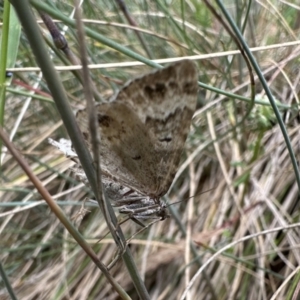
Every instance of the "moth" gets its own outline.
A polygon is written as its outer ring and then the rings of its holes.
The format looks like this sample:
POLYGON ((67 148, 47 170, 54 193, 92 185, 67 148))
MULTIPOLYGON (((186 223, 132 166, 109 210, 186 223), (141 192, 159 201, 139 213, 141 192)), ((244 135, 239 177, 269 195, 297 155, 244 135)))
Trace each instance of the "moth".
MULTIPOLYGON (((168 191, 176 173, 180 159, 189 130, 194 112, 196 108, 198 86, 197 79, 197 69, 195 63, 189 60, 182 60, 166 67, 147 74, 128 82, 123 88, 106 103, 96 104, 96 111, 101 141, 100 146, 101 166, 104 186, 115 206, 121 207, 119 212, 128 214, 132 219, 145 219, 154 218, 165 219, 168 215, 166 205, 161 199, 168 191)), ((78 111, 76 117, 81 130, 89 148, 91 148, 91 136, 89 131, 87 111, 83 109, 78 111)))

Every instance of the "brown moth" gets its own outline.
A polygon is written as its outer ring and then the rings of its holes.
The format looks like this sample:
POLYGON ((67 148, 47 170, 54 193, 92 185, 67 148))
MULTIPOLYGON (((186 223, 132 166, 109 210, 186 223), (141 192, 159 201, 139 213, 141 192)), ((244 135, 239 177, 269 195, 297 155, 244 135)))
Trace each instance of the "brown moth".
MULTIPOLYGON (((129 216, 136 219, 151 218, 165 219, 168 215, 165 203, 159 199, 167 193, 176 173, 196 105, 198 85, 197 80, 197 69, 195 64, 188 60, 182 60, 162 69, 154 71, 127 83, 121 90, 106 103, 96 104, 97 115, 101 140, 100 149, 102 174, 104 178, 103 182, 107 191, 112 191, 110 196, 117 206, 122 206, 120 212, 129 214, 129 216)), ((85 109, 77 112, 76 116, 81 130, 90 148, 90 137, 87 113, 85 109)))

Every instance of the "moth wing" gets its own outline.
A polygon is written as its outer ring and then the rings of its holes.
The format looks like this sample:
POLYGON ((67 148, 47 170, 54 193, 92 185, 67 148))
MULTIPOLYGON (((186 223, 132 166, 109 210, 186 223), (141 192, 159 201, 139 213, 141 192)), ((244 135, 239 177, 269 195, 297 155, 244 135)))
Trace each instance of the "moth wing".
MULTIPOLYGON (((159 198, 167 192, 172 182, 177 170, 180 158, 196 106, 198 84, 197 83, 197 69, 193 62, 185 60, 171 65, 165 68, 145 75, 130 82, 122 88, 118 94, 108 103, 97 105, 97 112, 101 141, 100 149, 101 159, 101 167, 105 175, 122 184, 150 197, 159 198)), ((85 110, 77 112, 77 117, 80 127, 89 142, 88 118, 85 110)))

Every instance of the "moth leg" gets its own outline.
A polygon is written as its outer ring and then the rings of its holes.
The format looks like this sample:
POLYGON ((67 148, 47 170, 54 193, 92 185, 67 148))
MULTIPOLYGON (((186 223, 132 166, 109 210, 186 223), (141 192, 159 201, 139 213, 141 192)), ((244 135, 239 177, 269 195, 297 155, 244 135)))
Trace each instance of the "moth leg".
MULTIPOLYGON (((112 261, 111 261, 107 267, 108 270, 111 270, 120 259, 124 253, 129 243, 127 242, 129 241, 140 232, 143 232, 140 230, 131 237, 127 240, 123 250, 121 251, 118 247, 118 249, 116 252, 116 254, 112 261)), ((149 226, 146 226, 138 220, 133 217, 130 217, 130 216, 119 222, 118 221, 117 226, 116 228, 127 221, 131 219, 139 225, 144 229, 148 227, 149 226)))
POLYGON ((108 270, 111 270, 121 258, 125 251, 127 246, 128 246, 128 244, 126 241, 126 245, 122 251, 120 251, 119 247, 118 250, 117 249, 116 254, 112 261, 111 261, 107 267, 108 270))
POLYGON ((146 197, 140 196, 133 196, 131 197, 124 198, 117 200, 115 200, 113 204, 112 202, 112 206, 117 207, 122 206, 124 205, 133 203, 141 200, 145 198, 146 197))
MULTIPOLYGON (((143 224, 138 220, 133 217, 130 217, 125 220, 126 222, 128 219, 132 219, 134 221, 138 224, 142 226, 142 228, 132 235, 126 242, 126 246, 128 246, 131 240, 136 236, 148 228, 155 223, 161 221, 157 219, 146 225, 143 224)), ((111 270, 119 260, 122 256, 124 252, 121 253, 119 249, 118 249, 115 257, 112 261, 107 267, 108 270, 111 270)), ((124 222, 123 220, 122 224, 124 222)))
POLYGON ((125 197, 135 192, 135 191, 131 189, 132 190, 130 190, 122 195, 124 196, 122 197, 125 197))
POLYGON ((134 237, 142 232, 157 222, 161 221, 159 220, 155 220, 151 222, 139 230, 130 237, 127 241, 127 246, 130 242, 134 237))
POLYGON ((145 225, 133 216, 131 216, 130 219, 135 222, 135 223, 139 225, 143 228, 144 228, 148 227, 145 225))

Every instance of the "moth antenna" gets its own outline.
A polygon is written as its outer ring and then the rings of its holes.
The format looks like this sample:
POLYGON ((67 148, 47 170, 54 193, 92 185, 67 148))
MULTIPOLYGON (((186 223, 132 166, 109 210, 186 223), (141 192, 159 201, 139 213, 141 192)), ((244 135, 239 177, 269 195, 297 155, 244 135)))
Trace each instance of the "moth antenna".
POLYGON ((187 201, 192 198, 196 196, 198 196, 202 194, 206 193, 215 189, 215 188, 216 187, 212 188, 203 192, 199 193, 187 198, 188 199, 185 199, 172 203, 166 205, 166 208, 172 206, 170 205, 174 205, 182 202, 187 201))

